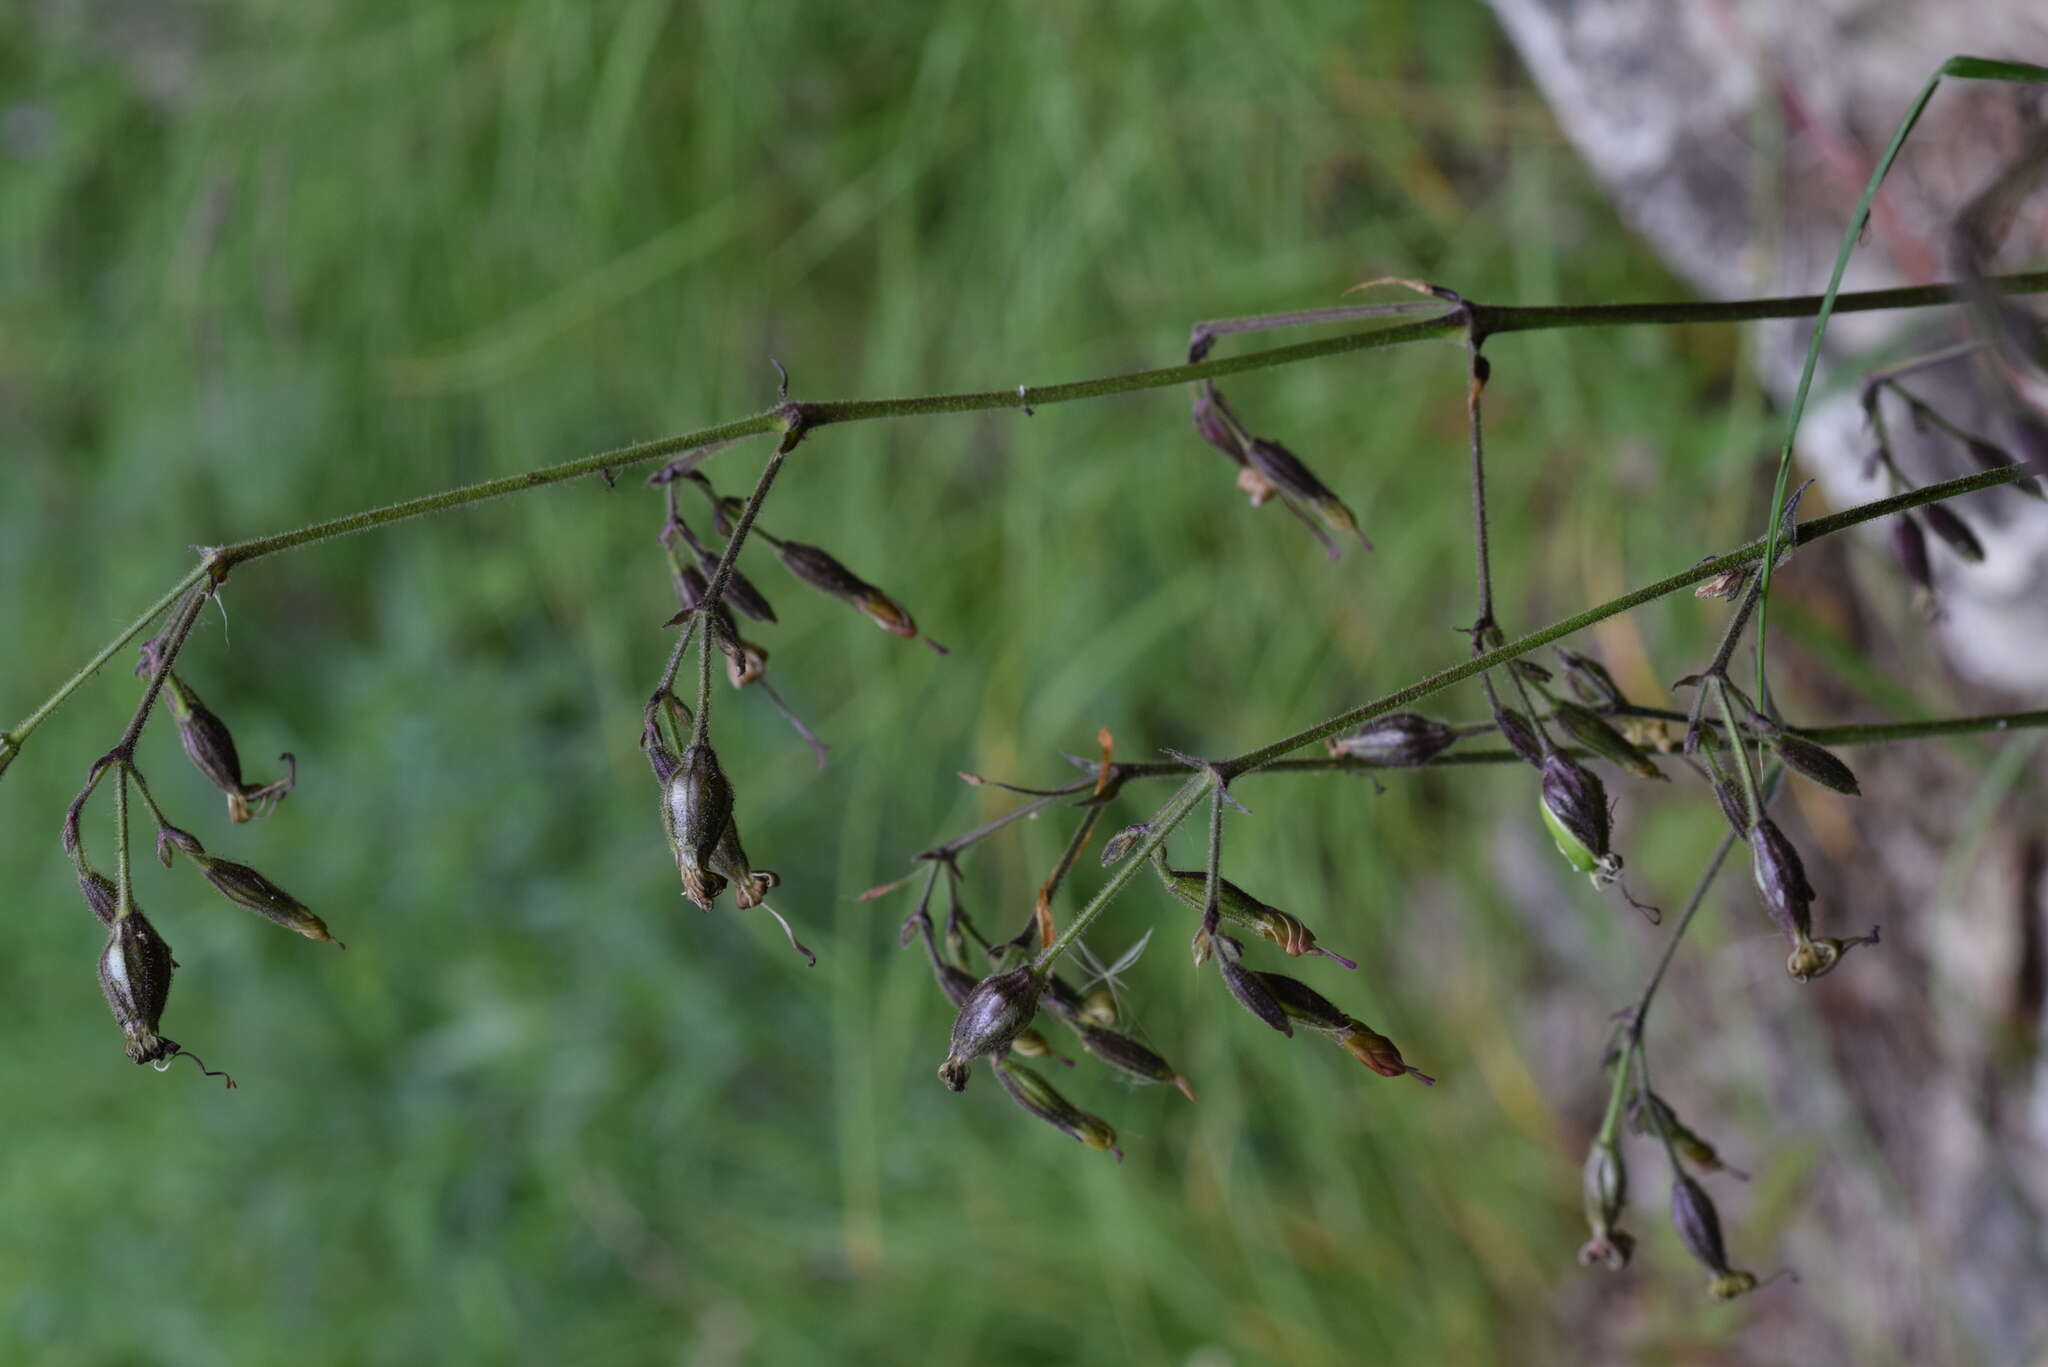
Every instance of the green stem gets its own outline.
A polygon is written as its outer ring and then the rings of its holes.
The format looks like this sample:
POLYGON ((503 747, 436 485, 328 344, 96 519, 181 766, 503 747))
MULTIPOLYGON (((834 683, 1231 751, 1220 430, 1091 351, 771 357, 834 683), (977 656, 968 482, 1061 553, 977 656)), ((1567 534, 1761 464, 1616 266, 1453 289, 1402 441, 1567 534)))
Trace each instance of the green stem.
POLYGON ((1052 944, 1044 949, 1033 964, 1042 971, 1050 968, 1090 927, 1199 801, 1205 792, 1219 781, 1217 774, 1212 770, 1191 778, 1166 801, 1152 819, 1147 833, 1137 848, 1120 863, 1110 877, 1052 944))
POLYGON ((1749 823, 1753 830, 1764 818, 1763 798, 1750 754, 1747 735, 1738 724, 1725 680, 1716 676, 1709 681, 1722 714, 1728 743, 1736 758, 1744 789, 1749 823))
POLYGON ((117 764, 115 799, 117 838, 117 887, 116 920, 125 919, 133 910, 128 790, 129 772, 127 764, 117 764))
POLYGON ((79 688, 119 651, 145 630, 209 572, 204 562, 189 571, 127 627, 108 642, 84 665, 11 731, 4 733, 5 738, 17 746, 27 738, 79 688))

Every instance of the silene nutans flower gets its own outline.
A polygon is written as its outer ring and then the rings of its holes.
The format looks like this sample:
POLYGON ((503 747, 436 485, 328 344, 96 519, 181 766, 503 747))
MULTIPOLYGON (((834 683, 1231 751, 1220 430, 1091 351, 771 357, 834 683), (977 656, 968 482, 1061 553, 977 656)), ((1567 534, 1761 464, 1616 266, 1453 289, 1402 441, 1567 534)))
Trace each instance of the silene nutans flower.
POLYGON ((289 768, 286 776, 268 785, 245 784, 236 744, 226 724, 212 712, 175 671, 166 675, 163 694, 169 703, 182 746, 195 767, 226 797, 230 820, 241 824, 253 815, 251 803, 276 802, 288 795, 295 780, 295 767, 289 753, 283 757, 289 768))
POLYGON ((1674 1226, 1682 1241, 1695 1258, 1713 1274, 1709 1289, 1714 1300, 1729 1300, 1756 1289, 1759 1281, 1751 1272, 1731 1268, 1726 1255, 1718 1213, 1706 1191, 1691 1177, 1679 1173, 1674 1180, 1671 1201, 1671 1215, 1674 1226))
POLYGON ((989 1054, 1002 1054, 1035 1018, 1045 981, 1037 971, 1027 966, 995 974, 979 982, 960 1007, 953 1028, 949 1051, 937 1072, 949 1090, 962 1091, 967 1084, 973 1060, 989 1054))

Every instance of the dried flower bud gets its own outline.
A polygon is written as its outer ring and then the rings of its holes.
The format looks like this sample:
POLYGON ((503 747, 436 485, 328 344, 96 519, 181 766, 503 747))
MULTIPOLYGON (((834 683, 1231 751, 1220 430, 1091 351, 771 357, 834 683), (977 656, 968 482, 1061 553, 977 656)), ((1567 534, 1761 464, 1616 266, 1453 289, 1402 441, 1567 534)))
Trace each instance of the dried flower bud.
POLYGON ((1750 572, 1749 568, 1745 565, 1729 569, 1697 585, 1694 590, 1695 597, 1701 599, 1734 599, 1747 584, 1750 572))
POLYGON ((1553 647, 1564 669, 1567 684, 1579 700, 1588 706, 1598 708, 1613 708, 1624 704, 1626 699, 1606 668, 1597 659, 1558 647, 1553 647))
POLYGON ((1191 404, 1191 417, 1197 436, 1241 467, 1246 465, 1245 448, 1229 418, 1228 410, 1213 383, 1206 382, 1195 388, 1191 404))
POLYGON ((1384 1077, 1412 1076, 1425 1085, 1433 1086, 1436 1081, 1433 1077, 1406 1063, 1394 1042, 1352 1017, 1345 1029, 1337 1034, 1337 1041, 1358 1060, 1373 1071, 1384 1077))
POLYGON ((1293 1030, 1286 1013, 1258 973, 1241 965, 1242 946, 1229 936, 1214 936, 1216 952, 1215 959, 1224 984, 1239 1003, 1250 1013, 1283 1035, 1292 1036, 1293 1030))
POLYGON ((1985 551, 1978 537, 1960 517, 1942 504, 1928 504, 1921 511, 1929 528, 1960 558, 1969 564, 1981 564, 1985 557, 1985 551))
POLYGON ((1725 780, 1714 777, 1711 781, 1714 794, 1727 821, 1736 834, 1744 840, 1748 838, 1750 819, 1740 788, 1725 780))
POLYGON ((1083 1025, 1078 1030, 1082 1043, 1089 1053, 1115 1069, 1141 1082, 1171 1083, 1191 1100, 1195 1099, 1191 1087, 1163 1057, 1130 1035, 1108 1029, 1083 1025))
POLYGON ((87 869, 80 873, 79 885, 88 907, 103 926, 111 930, 117 918, 118 888, 113 880, 93 870, 87 869))
POLYGON ((1776 731, 1766 737, 1768 743, 1777 753, 1788 768, 1811 781, 1845 795, 1860 796, 1860 788, 1852 770, 1834 754, 1816 743, 1803 737, 1776 731))
POLYGON ((174 672, 166 675, 163 693, 169 702, 182 745, 195 767, 226 797, 231 822, 246 822, 252 814, 250 801, 280 800, 291 791, 294 773, 267 785, 246 785, 235 743, 225 723, 203 703, 196 693, 174 672))
MULTIPOLYGON (((1278 946, 1291 957, 1312 954, 1331 958, 1349 968, 1356 968, 1355 962, 1321 947, 1312 931, 1298 918, 1263 903, 1227 879, 1218 879, 1218 910, 1222 919, 1278 946)), ((1163 883, 1177 900, 1199 912, 1207 908, 1207 875, 1204 871, 1168 869, 1161 863, 1158 868, 1163 883)), ((1204 961, 1198 945, 1196 963, 1204 961)))
POLYGON ((1106 1029, 1115 1026, 1120 1014, 1115 994, 1106 989, 1096 989, 1087 995, 1077 1013, 1079 1019, 1089 1024, 1106 1029))
POLYGON ((1003 1052, 1035 1017, 1045 981, 1030 967, 1019 967, 981 980, 961 1006, 953 1028, 949 1052, 937 1072, 947 1087, 955 1092, 965 1089, 973 1059, 1003 1052))
POLYGON ((1603 718, 1586 707, 1573 702, 1561 700, 1555 703, 1552 716, 1563 731, 1583 747, 1634 776, 1661 781, 1669 779, 1646 755, 1603 718))
POLYGON ((1596 887, 1605 887, 1618 877, 1622 864, 1621 857, 1610 849, 1611 817, 1604 788, 1597 776, 1567 756, 1553 752, 1542 761, 1541 812, 1559 850, 1574 869, 1588 875, 1596 887))
POLYGON ((995 1064, 996 1077, 1005 1090, 1021 1107, 1091 1149, 1112 1152, 1121 1163, 1123 1156, 1116 1144, 1115 1130, 1101 1119, 1079 1109, 1060 1094, 1038 1072, 1006 1060, 995 1064))
POLYGON ((1932 571, 1928 556, 1925 534, 1918 520, 1909 513, 1901 513, 1891 524, 1890 535, 1893 554, 1902 571, 1918 589, 1931 593, 1933 589, 1932 571))
MULTIPOLYGON (((771 604, 747 576, 735 564, 729 573, 725 590, 722 595, 722 604, 730 604, 733 608, 754 620, 773 623, 777 620, 771 604)), ((721 557, 710 551, 685 525, 677 522, 707 584, 715 575, 721 557)))
POLYGON ((1693 1256, 1713 1273, 1710 1291, 1715 1300, 1728 1300, 1754 1289, 1758 1283, 1753 1274, 1729 1268, 1717 1211, 1704 1189, 1691 1177, 1681 1174, 1675 1177, 1671 1200, 1671 1217, 1679 1236, 1693 1256))
POLYGON ((730 882, 733 887, 736 907, 745 910, 761 904, 769 891, 780 885, 779 876, 772 871, 752 869, 739 839, 736 820, 728 817, 708 863, 714 872, 730 882))
POLYGON ((1611 1272, 1626 1268, 1634 1248, 1634 1237, 1619 1229, 1619 1221, 1626 1204, 1627 1184, 1626 1169, 1620 1149, 1613 1137, 1597 1138, 1589 1148, 1582 1174, 1584 1206, 1591 1237, 1577 1255, 1581 1266, 1601 1265, 1611 1272))
POLYGON ((1149 832, 1149 825, 1141 823, 1126 827, 1111 836, 1102 849, 1099 862, 1101 867, 1110 867, 1127 857, 1149 832))
POLYGON ((1512 707, 1500 706, 1495 709, 1494 721, 1503 739, 1516 754, 1528 763, 1540 767, 1544 762, 1543 748, 1527 717, 1512 707))
POLYGON ((917 628, 909 613, 882 591, 858 577, 828 553, 817 547, 792 541, 778 543, 777 552, 783 564, 802 581, 852 605, 884 629, 906 639, 917 636, 917 628))
POLYGON ((127 915, 116 918, 99 962, 99 978, 106 1001, 125 1036, 125 1052, 137 1064, 165 1060, 179 1051, 176 1043, 163 1039, 156 1031, 170 991, 174 962, 169 948, 143 913, 130 907, 127 915))
POLYGON ((1810 906, 1815 897, 1796 848, 1769 817, 1761 817, 1751 827, 1749 839, 1752 848, 1753 876, 1772 921, 1796 941, 1809 940, 1811 929, 1810 906))
POLYGON ((1667 1138, 1680 1156, 1702 1172, 1726 1171, 1733 1176, 1746 1179, 1747 1174, 1724 1163, 1714 1146, 1684 1124, 1670 1106, 1658 1095, 1652 1092, 1646 1105, 1639 1091, 1630 1097, 1628 1113, 1632 1132, 1641 1135, 1654 1135, 1667 1138))
POLYGON ((1370 544, 1363 535, 1350 509, 1292 452, 1277 442, 1254 437, 1245 450, 1248 465, 1289 498, 1309 508, 1335 532, 1356 536, 1369 550, 1370 544))
POLYGON ((1351 1027, 1352 1021, 1348 1015, 1307 984, 1290 976, 1261 971, 1258 976, 1271 996, 1291 1020, 1298 1021, 1314 1029, 1331 1032, 1343 1031, 1351 1027))
POLYGON ((156 855, 165 868, 172 867, 174 851, 181 851, 195 858, 204 855, 205 851, 196 837, 178 828, 166 825, 159 827, 155 843, 156 855))
POLYGON ((1327 738, 1326 747, 1331 757, 1350 758, 1385 767, 1416 767, 1426 764, 1455 744, 1459 737, 1451 727, 1439 721, 1409 712, 1397 712, 1377 718, 1347 736, 1327 738))
POLYGON ((1874 926, 1868 935, 1847 938, 1821 937, 1810 939, 1795 939, 1795 946, 1787 961, 1788 975, 1801 984, 1831 972, 1847 951, 1859 945, 1880 943, 1879 927, 1874 926))
POLYGON ((295 898, 254 868, 231 861, 188 851, 209 883, 227 899, 252 911, 276 924, 313 940, 329 942, 345 948, 331 936, 325 923, 295 898))
MULTIPOLYGON (((664 814, 666 834, 676 859, 687 897, 707 911, 725 883, 712 867, 719 840, 732 818, 733 791, 720 766, 714 749, 706 742, 688 744, 664 784, 664 814)), ((650 746, 659 774, 662 762, 650 746)))

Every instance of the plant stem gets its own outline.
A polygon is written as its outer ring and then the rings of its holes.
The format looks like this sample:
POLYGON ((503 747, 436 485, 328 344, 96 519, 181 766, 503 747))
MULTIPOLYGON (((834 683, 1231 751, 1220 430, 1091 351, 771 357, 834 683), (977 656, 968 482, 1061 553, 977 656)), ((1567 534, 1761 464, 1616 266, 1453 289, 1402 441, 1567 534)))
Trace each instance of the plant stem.
POLYGON ((1189 778, 1162 806, 1152 819, 1145 837, 1114 871, 1111 876, 1054 942, 1043 950, 1033 964, 1041 970, 1046 970, 1078 940, 1146 863, 1152 854, 1189 813, 1207 790, 1220 781, 1213 769, 1189 778))
POLYGON ((141 633, 209 572, 203 562, 190 570, 137 618, 107 643, 48 698, 11 731, 3 734, 16 745, 24 741, 82 685, 119 651, 141 633))

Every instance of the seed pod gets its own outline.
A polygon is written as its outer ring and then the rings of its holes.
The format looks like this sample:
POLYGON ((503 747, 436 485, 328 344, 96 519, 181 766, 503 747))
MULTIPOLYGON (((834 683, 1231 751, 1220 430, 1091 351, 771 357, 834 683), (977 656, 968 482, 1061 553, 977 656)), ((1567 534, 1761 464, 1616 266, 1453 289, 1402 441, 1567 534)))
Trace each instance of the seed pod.
POLYGON ((1247 1011, 1283 1035, 1292 1036, 1293 1029, 1283 1008, 1267 987, 1259 974, 1240 965, 1242 946, 1229 936, 1214 936, 1216 948, 1215 960, 1225 986, 1247 1011))
MULTIPOLYGON (((735 564, 730 572, 722 598, 722 604, 730 604, 733 608, 754 620, 773 623, 777 620, 771 604, 754 584, 735 564)), ((721 557, 708 549, 685 525, 678 523, 708 587, 708 581, 714 577, 721 557)))
POLYGON ((1345 1029, 1336 1035, 1337 1041, 1358 1060, 1373 1071, 1384 1077, 1412 1076, 1425 1085, 1433 1086, 1436 1081, 1433 1077, 1406 1063, 1394 1042, 1352 1017, 1345 1029))
POLYGON ((1297 456, 1278 442, 1255 438, 1245 448, 1247 465, 1290 499, 1306 506, 1335 531, 1356 537, 1369 548, 1352 512, 1297 456))
POLYGON ((732 817, 733 791, 720 766, 714 750, 708 743, 696 742, 687 745, 664 784, 665 828, 688 898, 707 911, 725 883, 712 867, 719 841, 732 817))
POLYGON ((1114 994, 1106 989, 1098 989, 1087 994, 1078 1011, 1078 1017, 1086 1023, 1106 1029, 1116 1026, 1119 1016, 1119 1008, 1114 994))
POLYGON ((1142 1082, 1171 1083, 1191 1100, 1195 1099, 1191 1087, 1163 1057, 1130 1035, 1108 1029, 1085 1025, 1078 1028, 1082 1043, 1089 1053, 1119 1071, 1142 1082))
POLYGON ((1622 864, 1621 857, 1610 849, 1611 817, 1603 784, 1588 769, 1562 754, 1552 753, 1542 761, 1541 812, 1557 847, 1574 869, 1589 876, 1595 887, 1605 887, 1618 877, 1622 864))
POLYGON ((1245 448, 1229 418, 1228 411, 1213 383, 1206 382, 1195 388, 1191 404, 1191 419, 1197 435, 1240 467, 1246 466, 1245 448))
POLYGON ((1788 975, 1801 984, 1831 972, 1846 952, 1859 945, 1880 943, 1879 928, 1874 926, 1868 935, 1848 938, 1822 937, 1811 939, 1797 939, 1787 962, 1788 975))
POLYGON ((1679 1173, 1674 1180, 1671 1201, 1671 1217, 1681 1240, 1694 1257, 1713 1273, 1709 1291, 1715 1300, 1731 1299, 1755 1288, 1758 1282, 1752 1273, 1729 1268, 1717 1211, 1704 1189, 1691 1177, 1679 1173))
POLYGON ((1738 836, 1747 841, 1750 822, 1743 796, 1736 786, 1722 779, 1715 778, 1710 780, 1714 793, 1726 820, 1738 836))
POLYGON ((290 777, 264 787, 245 784, 236 745, 226 725, 176 673, 166 675, 163 693, 169 701, 182 746, 196 768, 225 796, 231 822, 247 822, 252 814, 248 798, 282 798, 290 789, 290 777))
POLYGON ((1626 1268, 1634 1248, 1634 1238, 1619 1228, 1619 1221, 1626 1204, 1627 1183, 1626 1169, 1619 1146, 1611 1136, 1604 1140, 1597 1138, 1589 1148, 1582 1174, 1584 1206, 1591 1237, 1578 1253, 1578 1261, 1583 1267, 1598 1263, 1611 1272, 1626 1268))
POLYGON ((1349 1029, 1352 1018, 1305 983, 1290 976, 1262 971, 1258 976, 1271 996, 1291 1020, 1298 1021, 1315 1029, 1333 1032, 1349 1029))
POLYGON ((117 918, 118 888, 114 881, 95 871, 86 868, 79 876, 79 886, 89 908, 102 925, 111 930, 117 918))
POLYGON ((1909 513, 1902 513, 1892 522, 1890 532, 1892 549, 1895 559, 1906 576, 1917 588, 1931 593, 1933 589, 1932 575, 1924 532, 1918 520, 1909 513))
POLYGON ((1586 707, 1570 701, 1559 700, 1554 705, 1552 717, 1570 737, 1599 757, 1606 759, 1634 776, 1668 782, 1668 777, 1639 749, 1604 719, 1586 707))
POLYGON ((1806 738, 1777 731, 1766 737, 1767 742, 1777 753, 1788 768, 1811 781, 1845 795, 1860 796, 1860 788, 1852 770, 1829 750, 1806 738))
POLYGON ((125 1038, 125 1052, 137 1064, 165 1060, 179 1051, 175 1043, 162 1038, 156 1031, 170 991, 174 962, 169 948, 145 916, 131 906, 127 915, 116 918, 99 961, 99 978, 106 1001, 125 1038))
POLYGON ((1124 1155, 1116 1145, 1114 1129, 1101 1119, 1079 1109, 1060 1094, 1038 1072, 1004 1059, 995 1065, 996 1077, 1005 1090, 1021 1107, 1093 1150, 1113 1152, 1120 1163, 1124 1155))
MULTIPOLYGON (((1330 958, 1352 969, 1357 964, 1318 945, 1315 934, 1298 918, 1263 903, 1227 879, 1218 879, 1219 914, 1224 921, 1277 945, 1291 957, 1312 954, 1330 958)), ((1206 910, 1207 878, 1205 871, 1168 869, 1162 863, 1157 865, 1163 884, 1175 898, 1198 912, 1206 910)), ((1197 964, 1203 959, 1198 946, 1197 964)))
POLYGON ((1567 684, 1580 701, 1590 707, 1611 708, 1624 704, 1626 699, 1605 667, 1596 659, 1558 647, 1553 647, 1564 669, 1567 684))
POLYGON ((1646 1106, 1639 1092, 1631 1096, 1628 1113, 1632 1132, 1641 1135, 1661 1136, 1669 1139, 1675 1152, 1702 1172, 1725 1171, 1736 1177, 1746 1179, 1747 1174, 1722 1162, 1715 1147, 1684 1124, 1670 1106, 1658 1095, 1651 1093, 1646 1106))
POLYGON ((1811 929, 1810 906, 1815 897, 1796 848, 1769 817, 1761 817, 1750 827, 1749 842, 1752 848, 1753 876, 1771 920, 1796 941, 1809 940, 1811 929))
POLYGON ((729 816, 714 848, 709 863, 714 872, 730 882, 733 887, 736 907, 745 910, 761 904, 767 892, 779 886, 779 876, 771 871, 752 869, 738 837, 736 821, 729 816))
POLYGON ((1104 845, 1099 860, 1101 867, 1110 867, 1127 857, 1149 831, 1149 825, 1141 823, 1124 828, 1112 836, 1104 845))
POLYGON ((1921 511, 1929 528, 1960 558, 1969 564, 1981 564, 1985 557, 1984 548, 1972 529, 1956 514, 1942 504, 1928 504, 1921 511))
POLYGON ((785 541, 777 546, 778 556, 791 573, 806 583, 850 604, 887 631, 906 639, 917 636, 917 628, 909 613, 882 591, 863 580, 824 550, 804 543, 785 541))
POLYGON ((1494 719, 1501 736, 1515 753, 1528 763, 1540 767, 1544 762, 1543 748, 1527 717, 1514 708, 1502 706, 1495 709, 1494 719))
POLYGON ((346 948, 331 936, 325 923, 295 898, 258 871, 246 865, 200 853, 191 853, 206 880, 227 899, 252 911, 272 922, 312 940, 330 942, 346 948))
POLYGON ((174 851, 181 851, 195 858, 204 855, 204 848, 197 838, 178 828, 166 825, 159 828, 155 842, 156 855, 165 868, 172 867, 174 851))
POLYGON ((1385 767, 1416 767, 1426 764, 1455 744, 1459 737, 1452 728, 1439 721, 1409 712, 1398 712, 1380 717, 1347 736, 1327 738, 1326 747, 1331 757, 1350 758, 1385 767))
POLYGON ((974 1058, 1003 1052, 1034 1019, 1045 982, 1031 967, 1020 967, 983 979, 962 1003, 954 1024, 949 1052, 937 1072, 950 1091, 964 1091, 974 1058))

